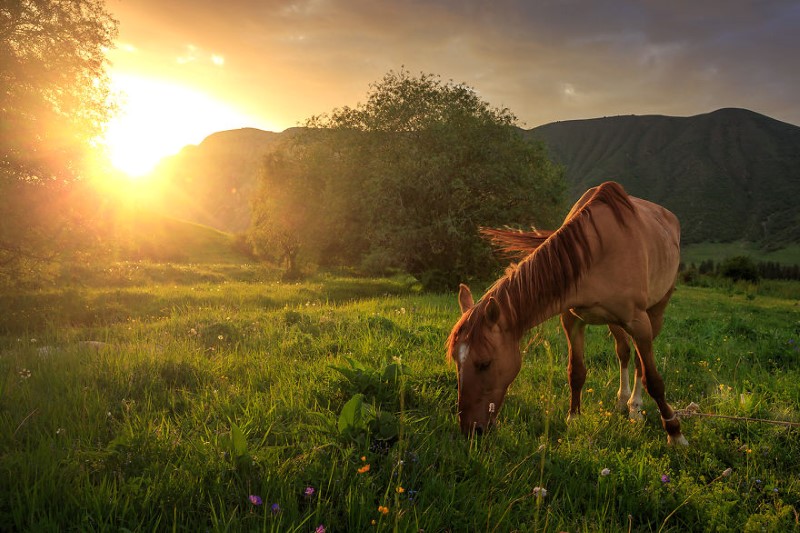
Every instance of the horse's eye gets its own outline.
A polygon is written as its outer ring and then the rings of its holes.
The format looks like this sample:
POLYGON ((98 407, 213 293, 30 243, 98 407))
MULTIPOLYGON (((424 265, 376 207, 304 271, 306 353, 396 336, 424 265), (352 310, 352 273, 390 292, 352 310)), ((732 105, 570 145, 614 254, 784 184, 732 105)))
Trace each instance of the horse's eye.
POLYGON ((491 364, 492 360, 484 360, 482 361, 478 361, 475 363, 475 367, 477 371, 481 372, 487 370, 491 364))

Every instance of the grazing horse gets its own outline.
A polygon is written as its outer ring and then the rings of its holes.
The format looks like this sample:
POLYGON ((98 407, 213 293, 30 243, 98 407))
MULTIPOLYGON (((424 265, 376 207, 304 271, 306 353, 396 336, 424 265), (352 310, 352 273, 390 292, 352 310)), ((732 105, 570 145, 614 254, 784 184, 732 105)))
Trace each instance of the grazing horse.
POLYGON ((561 227, 554 231, 517 232, 505 230, 484 230, 484 234, 509 251, 522 251, 529 254, 495 283, 476 304, 468 287, 462 284, 458 296, 462 315, 451 331, 447 343, 448 359, 456 361, 458 376, 458 402, 460 426, 464 434, 481 433, 494 423, 508 388, 521 368, 520 341, 527 330, 558 314, 569 345, 568 379, 571 391, 569 417, 580 414, 582 389, 586 376, 584 357, 584 329, 587 324, 607 324, 614 338, 620 366, 620 384, 617 407, 624 410, 627 404, 632 417, 640 417, 642 385, 657 404, 669 443, 687 444, 676 415, 666 400, 664 382, 655 365, 653 342, 662 327, 664 311, 673 292, 680 259, 680 230, 678 220, 671 212, 656 204, 628 195, 618 183, 608 182, 587 191, 572 208, 561 227), (629 383, 628 363, 630 358, 629 337, 633 340, 637 355, 633 395, 629 383))

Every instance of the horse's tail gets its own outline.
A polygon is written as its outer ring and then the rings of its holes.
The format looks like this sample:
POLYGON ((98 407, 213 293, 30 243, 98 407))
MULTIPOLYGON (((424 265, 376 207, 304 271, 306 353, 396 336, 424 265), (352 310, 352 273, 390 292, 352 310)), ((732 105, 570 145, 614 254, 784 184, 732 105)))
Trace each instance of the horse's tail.
POLYGON ((510 257, 521 258, 527 256, 538 248, 549 238, 553 231, 547 230, 540 230, 524 231, 512 229, 507 229, 489 228, 481 227, 479 231, 484 238, 486 239, 497 249, 510 257))

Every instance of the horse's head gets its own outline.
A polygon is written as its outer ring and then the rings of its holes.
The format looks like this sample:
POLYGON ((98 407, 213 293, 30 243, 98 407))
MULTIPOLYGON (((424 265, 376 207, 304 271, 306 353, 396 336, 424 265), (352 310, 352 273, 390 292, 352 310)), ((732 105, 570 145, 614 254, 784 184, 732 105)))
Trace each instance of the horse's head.
POLYGON ((495 298, 490 297, 476 305, 468 286, 461 284, 459 294, 459 300, 462 316, 451 332, 448 344, 449 357, 456 362, 458 375, 458 409, 461 431, 466 435, 473 433, 480 434, 487 430, 495 421, 509 386, 520 370, 521 360, 518 337, 511 329, 507 318, 495 298))

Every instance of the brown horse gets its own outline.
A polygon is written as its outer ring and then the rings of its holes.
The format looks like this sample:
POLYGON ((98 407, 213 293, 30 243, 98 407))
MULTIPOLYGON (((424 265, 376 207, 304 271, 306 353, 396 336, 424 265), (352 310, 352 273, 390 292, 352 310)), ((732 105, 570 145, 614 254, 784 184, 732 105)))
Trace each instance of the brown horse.
POLYGON ((507 250, 526 251, 528 255, 496 282, 476 305, 468 287, 462 284, 458 295, 462 314, 447 340, 448 358, 457 362, 460 427, 464 434, 481 433, 494 423, 508 388, 521 368, 520 342, 526 331, 558 314, 569 344, 568 378, 571 391, 569 416, 580 414, 581 392, 586 376, 584 360, 584 329, 586 324, 607 324, 614 337, 620 366, 620 383, 617 406, 623 410, 627 404, 632 417, 640 416, 642 385, 657 403, 669 443, 687 444, 674 411, 666 401, 664 382, 655 365, 653 343, 662 326, 664 312, 674 288, 679 262, 680 225, 673 214, 661 206, 628 195, 618 183, 607 182, 586 192, 573 207, 559 230, 525 233, 502 230, 483 231, 507 250), (630 351, 628 337, 632 338, 637 353, 634 389, 631 395, 628 370, 630 351))

